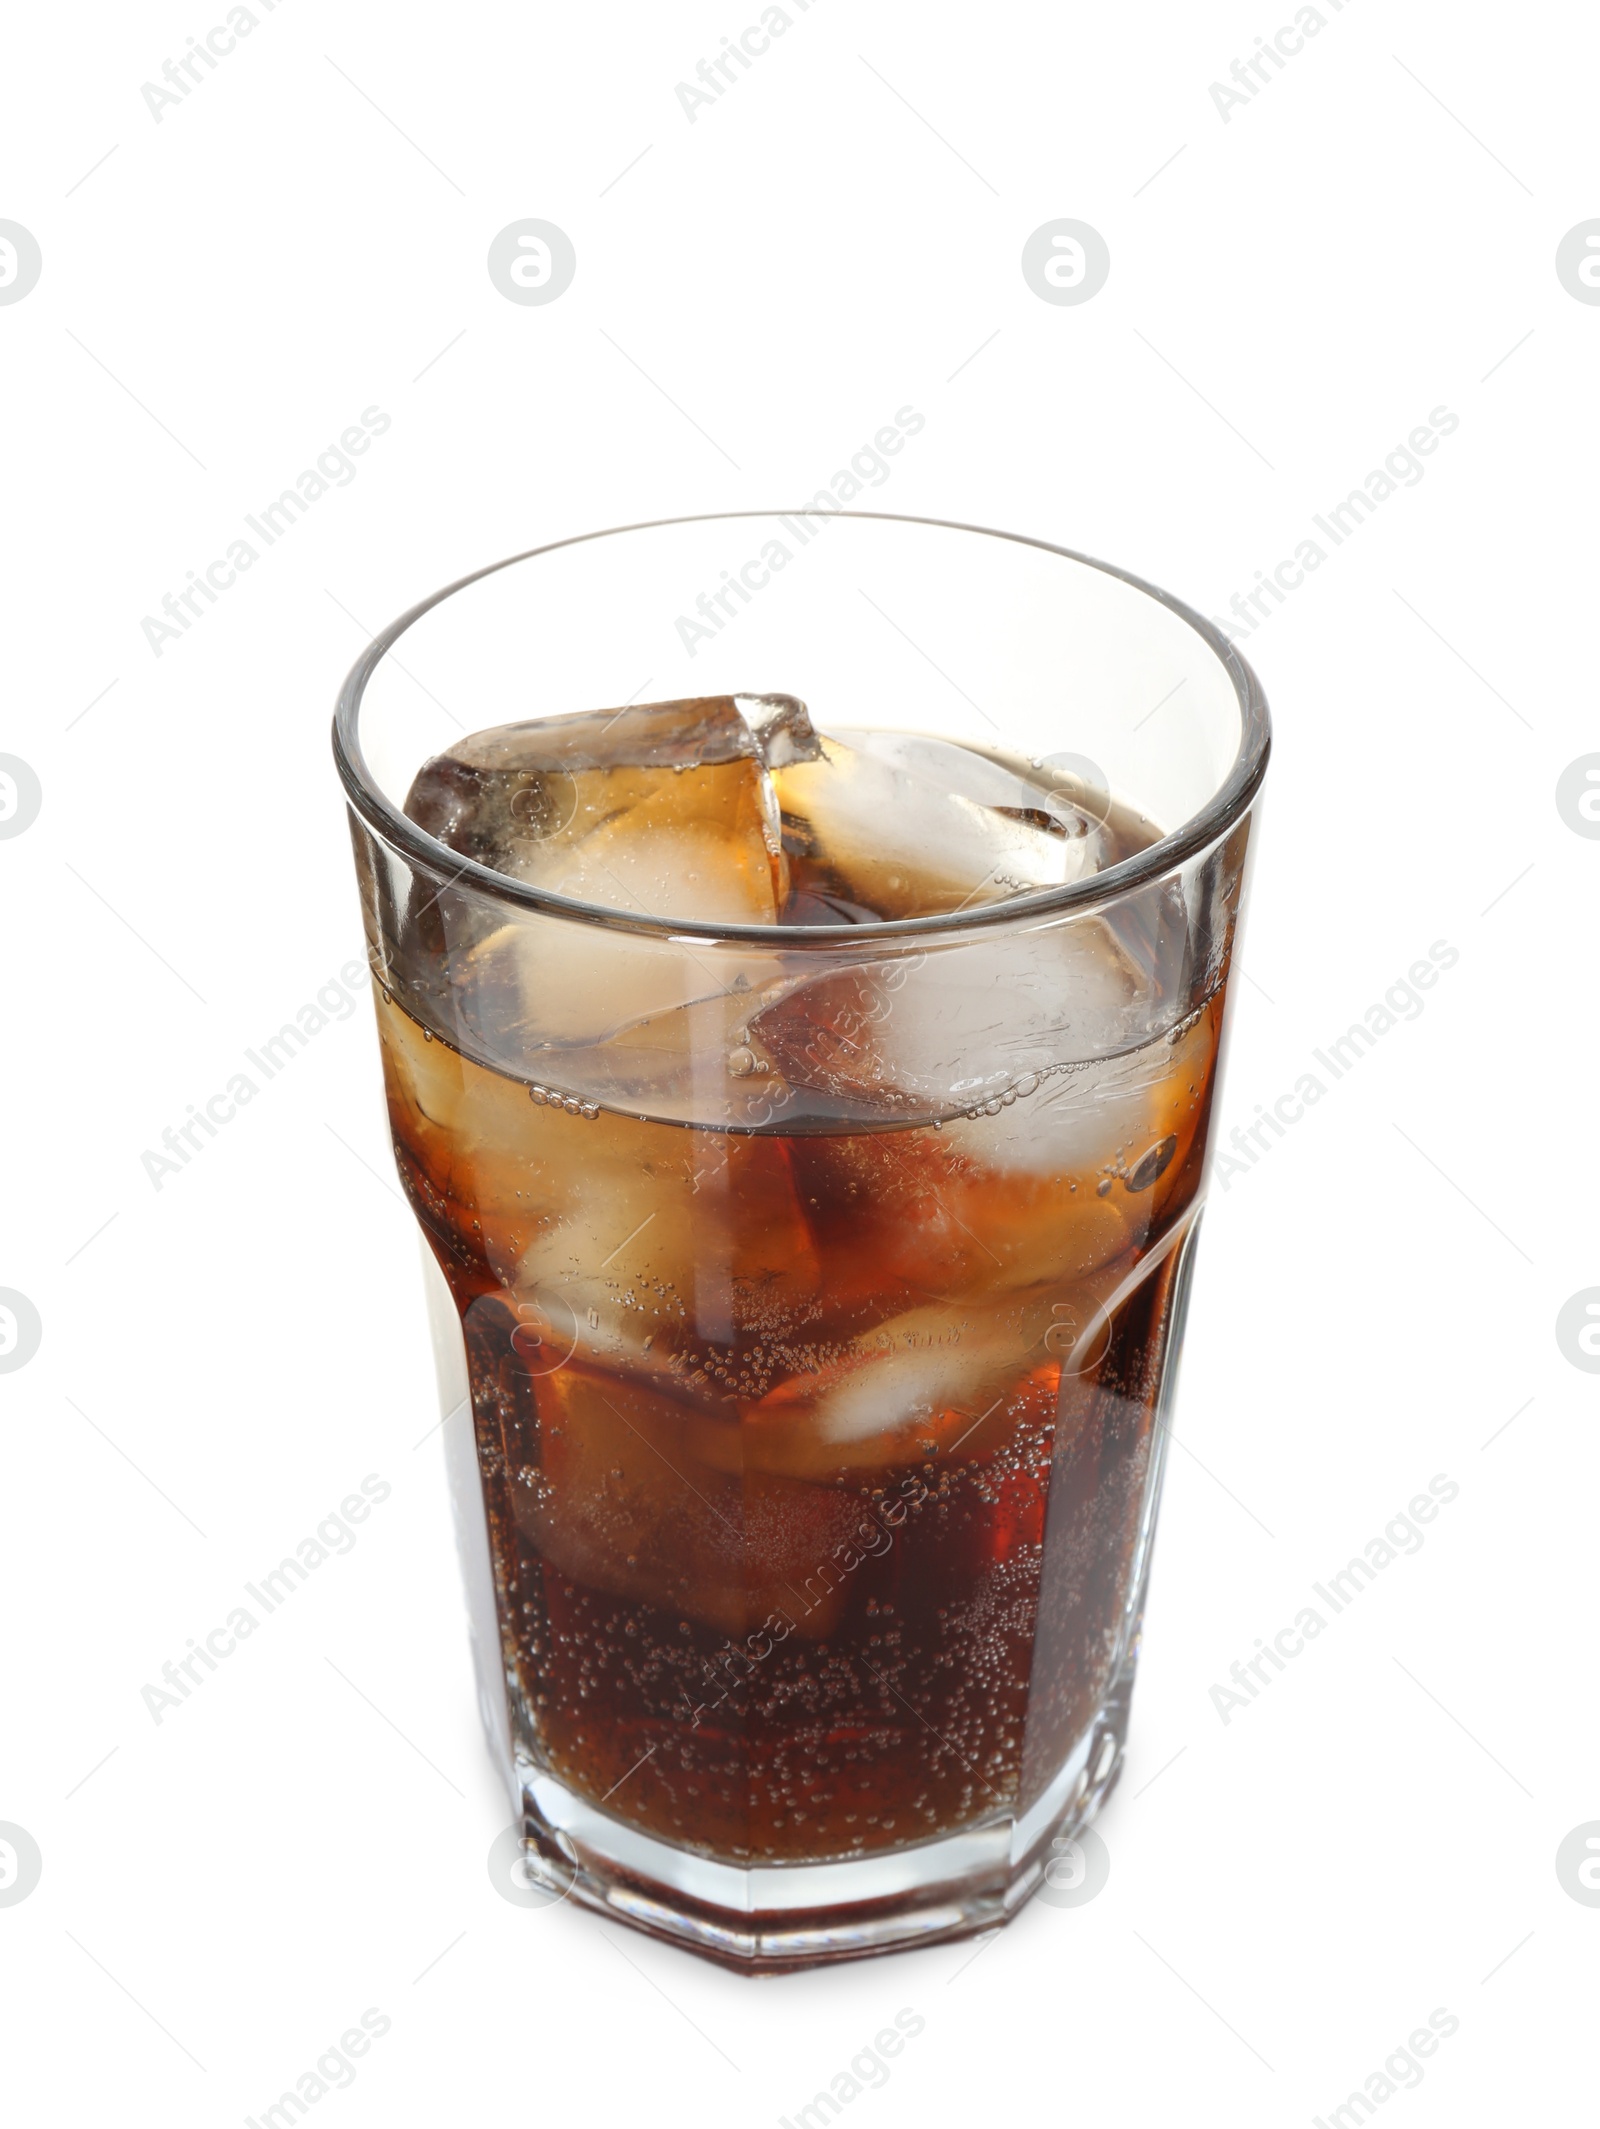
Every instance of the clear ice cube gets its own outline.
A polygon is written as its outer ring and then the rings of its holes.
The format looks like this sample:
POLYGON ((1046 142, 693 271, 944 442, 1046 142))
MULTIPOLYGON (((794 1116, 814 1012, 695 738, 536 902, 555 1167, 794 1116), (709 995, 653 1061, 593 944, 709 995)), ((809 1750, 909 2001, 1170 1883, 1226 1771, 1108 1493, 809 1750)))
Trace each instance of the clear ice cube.
POLYGON ((816 922, 945 914, 1071 883, 1106 864, 1109 848, 1103 817, 1065 796, 1062 778, 1036 780, 966 747, 915 733, 848 729, 822 736, 816 753, 772 766, 794 882, 787 921, 816 922))
POLYGON ((511 724, 471 736, 423 766, 405 802, 409 816, 450 848, 519 881, 577 901, 661 917, 740 923, 775 923, 787 892, 787 871, 766 761, 802 762, 816 746, 803 705, 790 696, 723 696, 621 707, 511 724))

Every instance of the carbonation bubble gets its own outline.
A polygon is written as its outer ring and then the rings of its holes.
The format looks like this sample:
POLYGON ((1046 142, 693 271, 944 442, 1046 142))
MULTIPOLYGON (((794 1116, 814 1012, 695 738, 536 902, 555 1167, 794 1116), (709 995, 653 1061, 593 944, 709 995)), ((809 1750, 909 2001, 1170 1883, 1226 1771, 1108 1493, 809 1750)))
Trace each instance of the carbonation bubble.
POLYGON ((1177 1150, 1177 1137, 1170 1135, 1160 1140, 1143 1154, 1125 1178, 1126 1187, 1130 1193, 1137 1193, 1151 1187, 1165 1171, 1177 1150))

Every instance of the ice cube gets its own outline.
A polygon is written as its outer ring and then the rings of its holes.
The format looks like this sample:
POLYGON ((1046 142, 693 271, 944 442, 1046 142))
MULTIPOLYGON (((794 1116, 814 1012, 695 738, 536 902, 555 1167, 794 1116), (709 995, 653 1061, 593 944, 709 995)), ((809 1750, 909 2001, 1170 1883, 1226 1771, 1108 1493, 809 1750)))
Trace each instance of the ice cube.
MULTIPOLYGON (((516 1300, 578 1320, 572 1342, 598 1363, 686 1381, 698 1375, 712 1396, 742 1383, 732 1352, 788 1331, 813 1312, 821 1274, 784 1143, 771 1136, 669 1130, 486 1070, 445 1042, 430 1039, 396 1003, 379 999, 378 1015, 394 1140, 411 1198, 437 1247, 466 1267, 476 1259, 516 1300), (706 1365, 729 1371, 711 1380, 706 1365)), ((770 1382, 771 1369, 753 1375, 745 1393, 759 1396, 770 1382)))
MULTIPOLYGON (((846 1595, 832 1576, 820 1595, 807 1583, 863 1519, 863 1503, 852 1494, 770 1472, 728 1473, 698 1460, 693 1413, 645 1385, 572 1365, 536 1383, 539 1461, 513 1473, 512 1498, 517 1525, 551 1570, 620 1596, 645 1601, 734 1637, 748 1633, 777 1611, 805 1638, 823 1637, 838 1620, 846 1595)), ((700 1419, 701 1434, 716 1423, 700 1419)))
POLYGON ((645 704, 511 724, 473 735, 423 766, 405 802, 408 815, 449 847, 513 878, 577 901, 660 916, 745 923, 774 921, 787 891, 787 873, 763 751, 795 763, 814 745, 804 706, 788 696, 722 697, 645 704))
POLYGON ((969 748, 915 733, 847 729, 822 736, 817 753, 773 766, 793 884, 787 922, 860 921, 861 914, 900 919, 956 911, 1076 881, 1108 861, 1103 821, 1063 795, 1064 778, 1033 780, 969 748))
POLYGON ((1147 1034, 1163 999, 1150 970, 1131 957, 1114 923, 1097 915, 921 946, 905 945, 888 955, 839 967, 782 991, 750 1016, 751 1054, 805 1094, 815 1115, 880 1123, 956 1116, 999 1099, 1025 1078, 1131 1047, 1147 1034))
POLYGON ((651 1382, 713 1408, 764 1394, 776 1370, 771 1351, 804 1334, 817 1317, 822 1268, 799 1201, 786 1146, 774 1137, 664 1132, 628 1118, 606 1115, 568 1129, 552 1117, 528 1134, 529 1158, 521 1183, 539 1216, 508 1281, 519 1293, 538 1294, 568 1322, 579 1361, 651 1382))
POLYGON ((1076 1278, 1057 1274, 1044 1286, 906 1310, 856 1335, 826 1363, 790 1374, 744 1413, 737 1431, 723 1428, 697 1451, 704 1462, 730 1469, 728 1443, 736 1442, 741 1470, 844 1485, 911 1466, 947 1468, 962 1457, 994 1457, 1042 1421, 1056 1427, 1057 1446, 1086 1417, 1096 1376, 1111 1351, 1119 1320, 1148 1302, 1153 1283, 1163 1279, 1191 1224, 1181 1217, 1141 1252, 1123 1254, 1076 1278))
POLYGON ((1150 1011, 1130 962, 1080 937, 1069 958, 1046 970, 1058 1001, 1056 1014, 1034 1014, 1002 940, 990 952, 993 988, 984 987, 981 955, 963 982, 930 961, 895 991, 868 992, 860 970, 849 984, 837 972, 791 994, 759 1016, 751 1033, 825 1113, 883 1124, 941 1118, 941 1128, 861 1130, 798 1136, 790 1148, 794 1172, 833 1289, 965 1300, 1083 1277, 1141 1247, 1197 1187, 1196 1148, 1214 1067, 1219 1009, 1216 1002, 1170 1029, 1139 1024, 1150 1011), (993 1075, 973 1095, 972 1075, 980 1069, 993 1075))
POLYGON ((821 757, 821 742, 813 729, 806 705, 790 694, 747 695, 742 694, 732 698, 754 738, 761 757, 769 771, 821 757))
MULTIPOLYGON (((774 925, 787 890, 787 866, 767 763, 801 761, 818 751, 804 705, 791 695, 741 695, 639 705, 508 725, 476 734, 422 767, 407 799, 408 814, 450 848, 517 879, 576 901, 639 914, 738 924, 774 925)), ((536 1078, 546 1049, 602 1045, 621 1029, 749 985, 737 955, 623 927, 504 909, 490 894, 418 873, 405 882, 373 881, 373 896, 384 941, 382 980, 480 1056, 536 1078)), ((652 1073, 669 1068, 648 1055, 654 1038, 645 1034, 635 1057, 597 1063, 589 1086, 580 1059, 551 1073, 565 1088, 606 1099, 648 1095, 652 1073)), ((743 1090, 740 1109, 760 1101, 754 1088, 743 1090)))
POLYGON ((991 1454, 1006 1437, 1026 1384, 1041 1370, 1054 1382, 1061 1365, 1044 1343, 1052 1321, 1047 1301, 1024 1307, 991 1306, 985 1309, 924 1306, 893 1316, 856 1336, 828 1365, 793 1373, 746 1412, 737 1436, 744 1470, 798 1478, 861 1482, 865 1474, 928 1462, 970 1443, 972 1453, 991 1454))

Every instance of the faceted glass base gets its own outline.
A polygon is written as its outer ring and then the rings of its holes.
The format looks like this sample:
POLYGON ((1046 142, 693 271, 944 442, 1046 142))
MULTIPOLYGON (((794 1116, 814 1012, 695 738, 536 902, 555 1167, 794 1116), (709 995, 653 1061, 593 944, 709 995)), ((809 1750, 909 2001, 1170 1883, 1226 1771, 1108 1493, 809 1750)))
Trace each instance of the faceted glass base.
POLYGON ((1054 1841, 1076 1835, 1092 1821, 1120 1777, 1137 1650, 1136 1640, 1095 1721, 1049 1788, 1027 1813, 875 1857, 831 1863, 744 1869, 654 1841, 601 1811, 546 1774, 523 1768, 525 1870, 528 1881, 746 1974, 772 1973, 956 1939, 990 1929, 1008 1920, 1044 1881, 1054 1841))

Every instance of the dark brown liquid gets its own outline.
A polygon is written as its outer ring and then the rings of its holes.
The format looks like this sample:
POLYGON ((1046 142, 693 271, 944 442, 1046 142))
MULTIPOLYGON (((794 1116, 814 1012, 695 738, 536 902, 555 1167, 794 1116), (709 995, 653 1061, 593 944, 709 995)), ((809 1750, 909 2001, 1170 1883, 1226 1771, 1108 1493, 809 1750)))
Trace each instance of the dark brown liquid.
POLYGON ((1221 1011, 1213 913, 1162 884, 1069 924, 1004 926, 960 941, 785 949, 785 926, 934 917, 1089 876, 1147 845, 1155 829, 1061 771, 903 734, 815 738, 797 702, 724 697, 539 721, 477 735, 423 768, 407 809, 438 838, 540 890, 617 909, 767 927, 771 948, 655 938, 524 912, 420 876, 397 889, 373 866, 369 921, 389 980, 378 1015, 398 1167, 462 1314, 518 1756, 621 1820, 675 1844, 746 1864, 858 1857, 1024 1810, 1047 1789, 1102 1704, 1127 1644, 1181 1241, 1198 1192, 1221 1011))
POLYGON ((1120 1070, 1120 1099, 1087 1100, 1100 1136, 1086 1142, 1083 1076, 1048 1077, 988 1113, 877 1131, 742 1134, 570 1109, 466 1058, 383 995, 378 1010, 399 1172, 462 1312, 518 1749, 610 1814, 668 1841, 742 1863, 853 1857, 1028 1808, 1092 1718, 1123 1650, 1181 1232, 1198 1188, 1221 999, 1120 1070))

